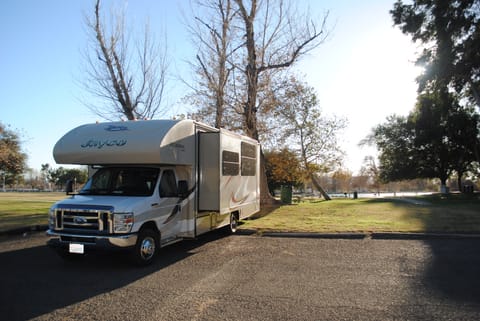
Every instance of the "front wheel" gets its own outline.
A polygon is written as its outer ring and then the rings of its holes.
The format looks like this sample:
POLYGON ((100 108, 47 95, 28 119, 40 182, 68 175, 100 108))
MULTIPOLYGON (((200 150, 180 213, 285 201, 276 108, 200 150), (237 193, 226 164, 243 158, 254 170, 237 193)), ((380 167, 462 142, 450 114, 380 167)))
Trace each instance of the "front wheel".
POLYGON ((144 266, 152 263, 158 251, 159 243, 158 238, 158 234, 154 231, 150 229, 140 230, 137 241, 132 253, 132 258, 134 262, 138 265, 144 266))

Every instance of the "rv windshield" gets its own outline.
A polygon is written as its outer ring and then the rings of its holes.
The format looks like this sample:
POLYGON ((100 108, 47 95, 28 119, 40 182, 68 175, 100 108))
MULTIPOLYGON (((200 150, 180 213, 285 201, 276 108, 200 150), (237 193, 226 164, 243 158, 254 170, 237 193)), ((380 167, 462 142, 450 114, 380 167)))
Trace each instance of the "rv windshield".
POLYGON ((106 167, 98 170, 88 181, 80 191, 79 194, 84 195, 101 195, 124 196, 151 196, 155 188, 159 172, 159 168, 129 167, 106 167))

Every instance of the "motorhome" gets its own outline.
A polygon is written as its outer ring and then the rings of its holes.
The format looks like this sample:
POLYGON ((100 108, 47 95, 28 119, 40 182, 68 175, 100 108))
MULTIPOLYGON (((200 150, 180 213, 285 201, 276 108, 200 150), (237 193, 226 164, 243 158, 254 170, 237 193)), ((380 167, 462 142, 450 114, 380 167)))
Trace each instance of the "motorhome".
POLYGON ((222 129, 217 129, 192 120, 149 120, 137 121, 96 123, 80 126, 66 133, 54 146, 53 157, 58 164, 89 165, 89 179, 78 192, 74 192, 71 183, 67 188, 68 197, 54 204, 49 212, 48 244, 57 250, 62 257, 68 258, 86 253, 95 248, 118 249, 128 249, 135 261, 140 264, 149 264, 155 257, 159 248, 183 239, 194 238, 211 230, 226 226, 235 233, 239 220, 247 218, 260 210, 259 162, 260 154, 259 144, 256 140, 222 129))

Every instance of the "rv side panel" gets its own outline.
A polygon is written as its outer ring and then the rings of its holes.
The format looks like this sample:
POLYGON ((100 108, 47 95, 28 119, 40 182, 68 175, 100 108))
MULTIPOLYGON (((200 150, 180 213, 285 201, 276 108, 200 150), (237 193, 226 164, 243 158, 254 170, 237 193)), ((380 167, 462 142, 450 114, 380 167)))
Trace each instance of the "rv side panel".
POLYGON ((198 166, 199 170, 199 179, 198 198, 199 202, 198 209, 200 211, 219 211, 220 198, 220 190, 219 192, 220 184, 220 141, 219 143, 220 135, 218 132, 209 132, 207 133, 199 133, 199 162, 198 166))
MULTIPOLYGON (((220 151, 222 162, 220 168, 220 216, 234 212, 238 212, 240 218, 248 217, 259 210, 260 203, 259 182, 259 143, 249 138, 222 130, 221 133, 220 151)), ((222 217, 222 219, 229 219, 229 217, 222 217)))

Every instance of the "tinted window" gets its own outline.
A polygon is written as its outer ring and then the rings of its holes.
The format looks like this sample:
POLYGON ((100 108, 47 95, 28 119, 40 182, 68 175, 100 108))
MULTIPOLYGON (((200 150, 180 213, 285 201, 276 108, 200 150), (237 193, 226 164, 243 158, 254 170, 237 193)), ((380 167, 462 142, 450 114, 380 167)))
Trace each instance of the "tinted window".
POLYGON ((241 145, 241 153, 242 157, 245 157, 256 158, 256 152, 257 150, 256 145, 251 144, 244 142, 242 142, 241 145))
POLYGON ((241 175, 244 176, 255 176, 256 172, 256 160, 242 157, 241 171, 241 175))
POLYGON ((106 167, 98 170, 87 182, 80 192, 80 194, 87 195, 108 195, 131 196, 148 196, 152 195, 157 181, 159 169, 153 168, 144 168, 126 167, 122 168, 118 167, 106 167))
POLYGON ((163 171, 161 180, 160 185, 160 197, 178 197, 178 191, 177 184, 174 172, 171 170, 167 170, 163 171))
POLYGON ((239 154, 234 152, 226 151, 226 150, 222 152, 222 175, 225 176, 235 176, 239 174, 239 154))
POLYGON ((257 149, 256 145, 250 144, 242 141, 241 146, 241 175, 244 176, 255 176, 256 174, 257 153, 257 149))

